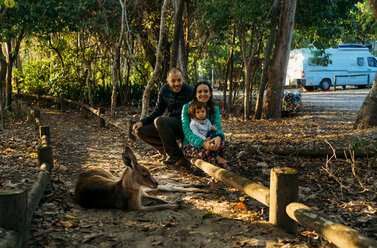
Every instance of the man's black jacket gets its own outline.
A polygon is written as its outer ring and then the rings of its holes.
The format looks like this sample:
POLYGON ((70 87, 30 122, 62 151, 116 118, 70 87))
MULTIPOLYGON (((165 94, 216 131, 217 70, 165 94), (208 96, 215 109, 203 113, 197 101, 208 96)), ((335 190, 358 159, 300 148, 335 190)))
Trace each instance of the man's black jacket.
POLYGON ((181 113, 183 105, 192 100, 193 94, 193 87, 184 83, 183 84, 180 92, 176 93, 172 91, 170 85, 166 84, 163 85, 160 90, 159 93, 155 109, 153 111, 150 115, 142 119, 141 122, 145 125, 153 122, 155 118, 160 116, 164 114, 165 110, 167 109, 170 117, 174 117, 181 120, 181 113))

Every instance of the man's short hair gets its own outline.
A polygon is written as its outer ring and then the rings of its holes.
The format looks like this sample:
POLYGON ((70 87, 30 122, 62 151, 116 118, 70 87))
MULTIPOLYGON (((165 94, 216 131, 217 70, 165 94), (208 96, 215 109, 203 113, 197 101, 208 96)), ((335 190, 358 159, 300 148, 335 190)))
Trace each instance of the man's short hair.
POLYGON ((181 69, 175 67, 171 67, 173 68, 170 68, 167 74, 168 77, 170 74, 180 73, 183 77, 183 74, 181 70, 181 69))

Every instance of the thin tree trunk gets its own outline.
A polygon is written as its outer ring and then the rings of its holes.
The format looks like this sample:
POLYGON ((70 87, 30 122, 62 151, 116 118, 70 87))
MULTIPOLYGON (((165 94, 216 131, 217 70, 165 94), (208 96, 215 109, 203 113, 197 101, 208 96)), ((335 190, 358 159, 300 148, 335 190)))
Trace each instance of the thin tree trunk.
POLYGON ((279 4, 279 0, 274 0, 272 8, 271 18, 270 33, 267 46, 265 52, 265 56, 263 64, 264 65, 262 73, 261 80, 259 87, 258 95, 257 99, 255 115, 255 119, 260 119, 262 115, 262 111, 263 101, 265 89, 268 79, 268 71, 270 67, 271 61, 271 55, 274 42, 276 33, 277 20, 277 16, 279 4))
POLYGON ((126 23, 126 8, 127 8, 126 4, 127 0, 119 0, 122 9, 121 22, 121 26, 118 40, 112 52, 113 54, 113 63, 111 69, 113 80, 113 85, 111 101, 110 116, 114 118, 115 118, 116 113, 117 97, 117 93, 119 80, 120 62, 120 56, 121 48, 124 36, 126 23))
MULTIPOLYGON (((233 59, 234 55, 232 54, 230 63, 230 67, 229 84, 229 99, 227 107, 228 107, 227 110, 230 114, 231 113, 233 108, 233 70, 234 72, 233 59)), ((233 34, 233 44, 234 46, 235 37, 233 34)))
MULTIPOLYGON (((18 70, 18 71, 22 72, 22 64, 21 59, 19 55, 20 54, 17 54, 15 62, 16 62, 16 67, 18 70)), ((17 77, 15 77, 14 80, 15 85, 16 89, 16 93, 19 94, 20 91, 19 86, 19 81, 17 77)))
MULTIPOLYGON (((375 76, 374 80, 373 85, 362 105, 361 109, 360 109, 356 120, 354 124, 353 129, 367 129, 372 127, 377 126, 377 77, 375 76)), ((369 0, 371 10, 374 17, 377 22, 377 0, 369 0)))
POLYGON ((170 59, 170 68, 175 67, 177 67, 178 49, 179 47, 180 33, 182 29, 182 18, 184 6, 184 0, 176 0, 176 11, 174 19, 174 30, 172 47, 170 59))
POLYGON ((229 108, 227 108, 227 103, 226 94, 228 86, 228 79, 230 68, 231 59, 233 55, 233 47, 231 47, 228 59, 227 58, 226 69, 224 80, 223 87, 223 103, 222 110, 225 111, 225 110, 229 108))
POLYGON ((5 58, 4 60, 4 55, 2 51, 2 43, 0 43, 0 102, 1 128, 3 130, 5 129, 4 110, 4 91, 6 76, 7 68, 7 64, 5 58))
POLYGON ((90 83, 92 73, 91 66, 90 62, 85 58, 85 53, 86 49, 85 42, 86 37, 83 37, 83 34, 81 34, 80 37, 82 53, 82 59, 84 63, 84 71, 87 70, 86 80, 86 84, 88 92, 88 98, 90 106, 92 107, 94 106, 93 101, 92 90, 91 81, 90 83))
POLYGON ((184 32, 182 27, 180 34, 179 45, 179 66, 181 69, 186 83, 190 83, 188 75, 188 58, 185 43, 184 32))
POLYGON ((284 87, 284 82, 286 74, 286 70, 287 66, 290 49, 294 21, 296 6, 296 0, 284 0, 283 2, 279 25, 278 35, 276 41, 276 46, 273 59, 269 73, 268 88, 267 87, 266 99, 264 103, 263 112, 263 118, 281 118, 282 99, 282 95, 284 87))
POLYGON ((12 68, 13 64, 11 52, 12 50, 12 46, 11 41, 7 41, 6 43, 7 51, 7 62, 6 60, 7 66, 5 88, 5 107, 6 107, 10 108, 11 104, 12 92, 12 68))
POLYGON ((9 41, 6 42, 7 52, 6 57, 7 55, 7 75, 5 89, 5 106, 9 108, 11 107, 12 95, 12 70, 13 64, 18 54, 20 46, 20 44, 24 36, 24 30, 22 29, 20 33, 15 42, 15 46, 13 50, 12 49, 12 43, 13 42, 9 41))
POLYGON ((161 68, 162 52, 163 41, 166 31, 166 24, 165 26, 167 12, 168 4, 169 0, 164 0, 162 7, 161 13, 160 28, 159 39, 157 51, 156 62, 153 73, 147 84, 147 85, 143 93, 141 118, 143 118, 148 115, 147 114, 149 106, 149 100, 150 94, 157 79, 158 79, 158 75, 161 68))

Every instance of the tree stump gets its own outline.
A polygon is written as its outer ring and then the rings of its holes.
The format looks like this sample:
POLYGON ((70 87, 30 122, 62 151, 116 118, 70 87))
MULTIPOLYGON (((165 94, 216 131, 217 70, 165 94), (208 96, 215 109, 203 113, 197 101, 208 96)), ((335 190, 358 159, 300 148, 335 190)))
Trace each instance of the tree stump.
POLYGON ((270 195, 269 222, 275 224, 289 232, 293 233, 297 233, 297 223, 290 218, 286 212, 286 206, 290 203, 298 201, 298 173, 296 169, 285 167, 276 167, 271 170, 270 183, 270 195))

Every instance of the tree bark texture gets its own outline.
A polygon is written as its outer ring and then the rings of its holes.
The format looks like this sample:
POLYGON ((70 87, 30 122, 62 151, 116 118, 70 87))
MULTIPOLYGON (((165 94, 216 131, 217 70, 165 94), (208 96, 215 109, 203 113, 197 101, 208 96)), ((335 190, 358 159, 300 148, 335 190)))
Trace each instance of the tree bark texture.
MULTIPOLYGON (((353 127, 355 129, 367 129, 372 127, 377 126, 377 79, 375 76, 374 80, 373 85, 369 93, 364 101, 362 106, 360 110, 359 111, 358 115, 353 127)), ((377 0, 369 0, 371 10, 374 17, 377 22, 377 0)))
POLYGON ((273 45, 275 40, 277 21, 277 15, 279 7, 279 0, 274 0, 271 12, 271 18, 270 33, 267 46, 265 51, 265 55, 263 64, 263 68, 257 99, 256 105, 255 116, 254 114, 255 119, 260 119, 262 115, 262 111, 264 96, 265 89, 268 79, 268 71, 270 67, 271 61, 271 54, 273 49, 273 45))
POLYGON ((263 118, 281 118, 282 96, 284 87, 284 83, 289 55, 293 29, 296 6, 296 0, 284 0, 282 6, 281 17, 280 15, 278 34, 276 42, 274 55, 269 73, 269 77, 267 91, 263 109, 263 118))
POLYGON ((17 57, 19 51, 20 45, 21 42, 24 36, 24 30, 22 29, 20 33, 14 42, 15 46, 13 50, 12 49, 12 43, 14 43, 10 40, 6 42, 7 52, 6 57, 7 55, 7 70, 6 76, 5 97, 5 106, 10 108, 12 99, 12 70, 13 64, 17 57))
POLYGON ((164 0, 162 7, 161 15, 160 28, 159 39, 156 58, 156 62, 153 73, 147 84, 147 85, 143 93, 142 102, 142 107, 141 118, 143 118, 148 115, 147 114, 149 106, 149 98, 152 90, 155 83, 158 78, 158 75, 161 68, 162 52, 163 41, 166 31, 166 27, 165 23, 166 21, 167 9, 169 0, 164 0))
POLYGON ((178 53, 179 48, 180 34, 182 30, 182 18, 184 7, 184 0, 177 0, 176 3, 176 9, 174 19, 174 30, 172 47, 171 51, 170 62, 170 68, 177 67, 178 53))
POLYGON ((7 68, 7 64, 5 58, 4 60, 4 55, 2 49, 3 47, 1 43, 0 44, 0 110, 1 128, 2 130, 5 129, 4 110, 5 98, 4 93, 6 76, 7 68))

